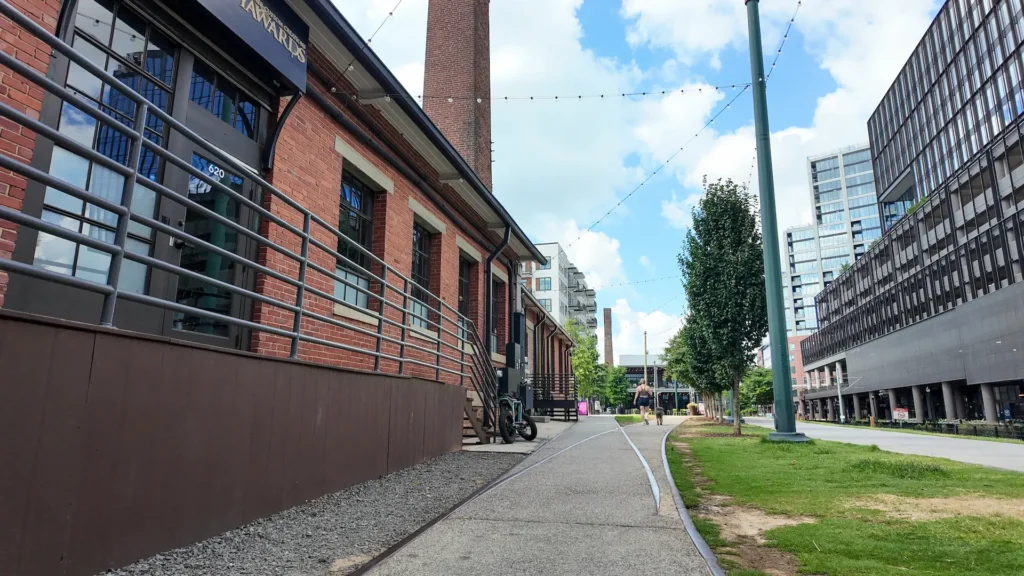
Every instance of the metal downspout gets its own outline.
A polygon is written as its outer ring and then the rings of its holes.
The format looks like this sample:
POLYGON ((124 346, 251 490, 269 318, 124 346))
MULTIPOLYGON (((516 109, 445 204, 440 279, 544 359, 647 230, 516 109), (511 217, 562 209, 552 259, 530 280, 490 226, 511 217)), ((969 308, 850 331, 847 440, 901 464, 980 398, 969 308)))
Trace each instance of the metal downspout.
POLYGON ((486 347, 489 354, 493 354, 495 351, 491 349, 491 336, 494 326, 494 308, 492 304, 493 296, 493 261, 509 244, 511 233, 511 226, 506 226, 502 242, 489 254, 486 260, 485 277, 485 311, 486 347))

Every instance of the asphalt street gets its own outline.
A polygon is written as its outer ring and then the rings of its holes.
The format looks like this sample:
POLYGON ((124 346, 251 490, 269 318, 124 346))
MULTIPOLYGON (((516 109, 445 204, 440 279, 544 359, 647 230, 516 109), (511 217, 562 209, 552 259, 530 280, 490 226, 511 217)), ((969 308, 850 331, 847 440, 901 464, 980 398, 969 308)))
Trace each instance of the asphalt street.
POLYGON ((529 575, 586 574, 590 576, 609 576, 672 568, 672 574, 710 575, 710 571, 681 523, 664 470, 660 445, 667 428, 679 422, 680 418, 666 418, 666 426, 629 426, 623 429, 649 464, 651 475, 612 417, 590 416, 556 438, 509 472, 508 480, 455 511, 369 572, 379 576, 412 574, 448 576, 452 574, 529 575), (660 506, 656 506, 652 476, 660 494, 660 506))
MULTIPOLYGON (((937 436, 905 433, 894 430, 797 422, 797 430, 812 438, 864 445, 876 445, 883 450, 899 453, 938 457, 973 464, 1024 472, 1024 443, 1018 444, 959 438, 952 436, 937 436)), ((752 424, 770 428, 774 426, 771 418, 751 418, 745 419, 752 424)))

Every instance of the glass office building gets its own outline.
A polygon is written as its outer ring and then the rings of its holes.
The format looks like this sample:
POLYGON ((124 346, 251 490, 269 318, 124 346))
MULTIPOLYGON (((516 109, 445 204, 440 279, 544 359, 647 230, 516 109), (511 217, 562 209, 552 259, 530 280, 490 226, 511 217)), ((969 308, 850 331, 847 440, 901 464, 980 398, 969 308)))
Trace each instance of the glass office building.
POLYGON ((1021 83, 1024 65, 1018 46, 1024 33, 1023 0, 948 0, 867 123, 885 230, 889 229, 917 202, 935 191, 985 149, 993 138, 1013 122, 1024 107, 1024 94, 1021 83))
POLYGON ((785 235, 788 260, 783 273, 788 336, 802 336, 813 334, 819 327, 814 297, 840 275, 843 269, 865 253, 872 242, 882 236, 869 147, 865 144, 807 158, 810 195, 815 214, 815 224, 787 229, 785 235))
MULTIPOLYGON (((1024 223, 1024 90, 1021 80, 1024 69, 1024 0, 947 0, 871 118, 868 127, 885 231, 882 238, 816 297, 820 331, 802 342, 805 370, 814 371, 828 364, 846 364, 855 393, 889 389, 891 403, 908 404, 904 387, 942 384, 946 418, 964 418, 961 397, 984 406, 984 418, 991 422, 1020 413, 1019 395, 1024 359, 1018 352, 1024 327, 1024 278, 1021 260, 1024 223)), ((923 418, 916 395, 912 400, 918 418, 923 418)))

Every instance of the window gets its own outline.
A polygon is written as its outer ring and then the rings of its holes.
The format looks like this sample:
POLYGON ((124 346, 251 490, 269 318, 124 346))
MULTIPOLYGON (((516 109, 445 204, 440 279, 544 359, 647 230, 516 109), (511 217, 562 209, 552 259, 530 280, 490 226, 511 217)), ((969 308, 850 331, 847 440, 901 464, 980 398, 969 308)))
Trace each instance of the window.
POLYGON ((790 351, 794 351, 795 349, 795 344, 791 343, 789 345, 789 349, 790 351))
POLYGON ((468 260, 460 257, 459 262, 458 297, 458 312, 462 317, 459 318, 460 338, 467 341, 468 335, 466 332, 466 320, 469 316, 472 270, 473 263, 468 260))
POLYGON ((543 264, 539 265, 537 269, 540 270, 550 270, 551 268, 551 260, 549 257, 543 264))
POLYGON ((416 285, 412 287, 411 293, 412 299, 409 304, 410 315, 409 320, 410 325, 422 328, 429 329, 427 300, 429 300, 431 259, 430 255, 432 238, 430 233, 418 223, 413 223, 412 252, 412 262, 411 279, 416 285))
POLYGON ((539 301, 546 311, 551 312, 552 310, 552 300, 550 299, 540 299, 539 301))
POLYGON ((503 305, 504 299, 505 285, 495 277, 492 280, 491 300, 490 305, 492 322, 490 338, 490 351, 493 353, 500 353, 499 347, 500 341, 499 337, 500 329, 504 324, 504 313, 503 305))
POLYGON ((208 111, 219 119, 247 137, 255 140, 258 136, 257 124, 259 107, 255 102, 236 87, 222 75, 214 71, 198 59, 194 63, 189 93, 189 100, 208 111))
MULTIPOLYGON (((353 263, 340 260, 336 263, 336 275, 363 289, 369 289, 369 279, 365 272, 368 268, 368 258, 361 248, 369 252, 372 248, 372 207, 373 193, 368 186, 347 171, 343 171, 340 195, 338 230, 349 240, 338 239, 337 252, 353 263)), ((359 308, 368 308, 368 295, 349 284, 334 280, 334 297, 359 308)))
POLYGON ((538 278, 538 291, 549 291, 552 289, 552 285, 551 278, 549 277, 547 278, 538 278))
MULTIPOLYGON (((149 100, 153 107, 168 111, 177 47, 128 8, 112 0, 80 0, 71 41, 76 50, 149 100)), ((41 232, 37 236, 34 265, 53 271, 100 283, 106 283, 111 259, 110 254, 41 232)), ((112 244, 119 219, 115 214, 51 188, 46 188, 42 219, 112 244)), ((55 145, 48 173, 75 186, 112 202, 120 203, 124 184, 122 176, 55 145)), ((131 141, 120 132, 100 123, 69 103, 62 103, 57 131, 123 165, 127 165, 131 141)), ((134 127, 135 103, 122 93, 71 62, 65 84, 68 89, 86 100, 92 106, 130 128, 134 127)), ((147 274, 146 265, 124 259, 118 289, 144 294, 147 274)), ((126 249, 146 256, 152 252, 153 230, 134 222, 129 222, 126 249)), ((138 184, 134 187, 131 211, 152 218, 156 207, 156 193, 138 184)), ((140 177, 156 181, 160 179, 161 159, 144 148, 137 169, 140 177)), ((164 144, 165 126, 161 120, 149 114, 145 124, 145 137, 158 145, 164 144)))

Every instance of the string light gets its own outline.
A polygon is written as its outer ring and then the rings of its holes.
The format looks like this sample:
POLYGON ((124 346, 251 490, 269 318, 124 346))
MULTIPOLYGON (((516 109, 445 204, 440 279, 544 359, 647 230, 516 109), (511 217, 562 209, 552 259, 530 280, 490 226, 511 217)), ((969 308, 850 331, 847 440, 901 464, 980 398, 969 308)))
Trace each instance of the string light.
POLYGON ((357 57, 364 52, 369 46, 374 38, 381 29, 392 17, 404 0, 399 0, 396 4, 376 29, 370 36, 358 53, 354 55, 344 69, 343 74, 344 75, 355 69, 353 65, 357 57))
POLYGON ((684 144, 663 162, 638 185, 596 221, 585 230, 581 232, 579 236, 567 245, 571 247, 576 242, 582 238, 584 234, 591 231, 616 209, 629 199, 664 168, 669 164, 691 143, 706 129, 713 124, 715 120, 727 110, 731 108, 731 106, 739 97, 743 95, 750 86, 750 84, 742 86, 742 90, 737 93, 725 106, 721 108, 684 144))
POLYGON ((765 78, 765 84, 770 78, 776 67, 792 28, 796 17, 802 5, 802 0, 798 0, 796 9, 788 24, 785 32, 781 41, 769 70, 765 78))
POLYGON ((601 290, 609 288, 626 286, 633 285, 650 283, 676 279, 680 279, 681 275, 677 275, 673 276, 670 276, 659 278, 637 281, 601 286, 596 288, 592 288, 592 290, 601 290))
MULTIPOLYGON (((494 96, 486 98, 492 102, 539 101, 566 101, 599 100, 615 101, 624 99, 637 102, 644 101, 650 97, 657 97, 675 94, 692 94, 703 93, 704 87, 666 90, 654 90, 633 92, 605 93, 588 93, 553 95, 516 95, 494 96)), ((399 93, 374 93, 370 96, 374 99, 385 97, 422 101, 429 100, 443 100, 449 103, 465 101, 474 101, 479 105, 486 99, 475 95, 414 95, 399 93)), ((750 83, 739 83, 737 84, 725 84, 707 87, 709 91, 727 91, 749 87, 750 83)), ((358 98, 359 94, 355 92, 342 92, 350 97, 358 98)))

